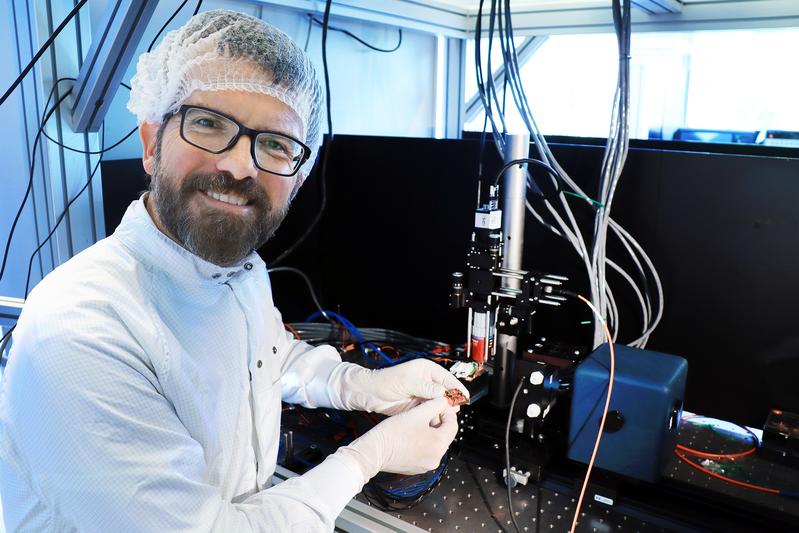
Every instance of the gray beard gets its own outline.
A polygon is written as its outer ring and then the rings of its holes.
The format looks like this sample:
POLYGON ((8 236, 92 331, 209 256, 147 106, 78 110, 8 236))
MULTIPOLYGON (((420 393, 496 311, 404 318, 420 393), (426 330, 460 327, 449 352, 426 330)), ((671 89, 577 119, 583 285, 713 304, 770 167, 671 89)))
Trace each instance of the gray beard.
POLYGON ((150 200, 161 224, 179 244, 192 253, 211 263, 224 267, 236 264, 271 238, 287 214, 288 204, 282 209, 275 209, 267 192, 252 178, 237 180, 227 173, 190 175, 178 186, 175 177, 165 176, 158 163, 151 180, 150 200), (194 198, 201 191, 215 191, 221 193, 232 193, 246 198, 253 209, 249 214, 237 215, 202 205, 194 198))

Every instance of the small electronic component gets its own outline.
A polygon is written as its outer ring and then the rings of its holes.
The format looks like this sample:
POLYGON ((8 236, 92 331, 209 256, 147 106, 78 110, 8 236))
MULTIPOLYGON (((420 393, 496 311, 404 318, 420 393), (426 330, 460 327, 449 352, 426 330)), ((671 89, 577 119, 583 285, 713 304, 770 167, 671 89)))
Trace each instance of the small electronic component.
POLYGON ((445 393, 445 396, 452 407, 468 404, 469 402, 468 398, 457 388, 448 389, 445 393))
POLYGON ((793 465, 799 465, 799 414, 789 412, 776 409, 772 409, 767 418, 763 431, 762 444, 759 452, 772 460, 793 465))
POLYGON ((463 361, 459 361, 451 366, 449 370, 456 378, 463 379, 472 378, 476 373, 480 367, 478 363, 473 361, 467 362, 463 361))

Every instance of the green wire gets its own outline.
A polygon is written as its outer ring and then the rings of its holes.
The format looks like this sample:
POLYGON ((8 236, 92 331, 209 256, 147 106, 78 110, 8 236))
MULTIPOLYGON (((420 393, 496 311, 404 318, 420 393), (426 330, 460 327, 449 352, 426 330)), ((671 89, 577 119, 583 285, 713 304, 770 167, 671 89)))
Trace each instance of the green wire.
POLYGON ((601 208, 605 208, 605 205, 602 203, 592 199, 586 196, 578 194, 574 192, 570 191, 563 191, 562 190, 563 194, 573 196, 587 201, 596 205, 601 208))
MULTIPOLYGON (((592 320, 586 320, 588 321, 584 321, 580 322, 580 325, 587 325, 592 323, 592 320)), ((602 323, 607 322, 607 317, 603 317, 602 319, 601 317, 602 323)))

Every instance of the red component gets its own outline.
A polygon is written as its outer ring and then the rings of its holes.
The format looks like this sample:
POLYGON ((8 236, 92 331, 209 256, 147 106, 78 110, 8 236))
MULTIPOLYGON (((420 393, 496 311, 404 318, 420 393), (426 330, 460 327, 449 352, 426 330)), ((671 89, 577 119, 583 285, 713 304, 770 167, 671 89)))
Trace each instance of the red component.
MULTIPOLYGON (((486 339, 484 338, 471 337, 471 359, 478 363, 485 363, 485 349, 486 339)), ((492 352, 493 348, 493 338, 489 342, 488 350, 489 356, 492 352)))

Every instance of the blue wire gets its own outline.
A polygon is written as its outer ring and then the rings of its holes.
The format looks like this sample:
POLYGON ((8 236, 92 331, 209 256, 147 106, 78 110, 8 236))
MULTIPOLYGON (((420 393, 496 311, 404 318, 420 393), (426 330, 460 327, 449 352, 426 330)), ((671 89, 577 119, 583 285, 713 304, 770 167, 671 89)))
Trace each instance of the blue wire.
MULTIPOLYGON (((382 367, 395 365, 410 360, 431 355, 429 352, 412 352, 404 355, 396 359, 392 359, 379 348, 371 342, 366 341, 362 334, 354 324, 344 317, 332 311, 324 310, 326 315, 336 320, 354 337, 359 341, 359 347, 365 359, 372 363, 382 367), (375 360, 369 356, 365 348, 369 348, 380 356, 384 361, 375 360)), ((306 318, 305 322, 311 322, 322 316, 321 311, 316 311, 306 318)))
POLYGON ((402 499, 413 498, 432 487, 441 477, 449 461, 449 457, 447 453, 442 464, 437 470, 431 479, 427 480, 423 480, 406 486, 399 489, 393 489, 385 487, 381 487, 384 493, 395 499, 402 499))

